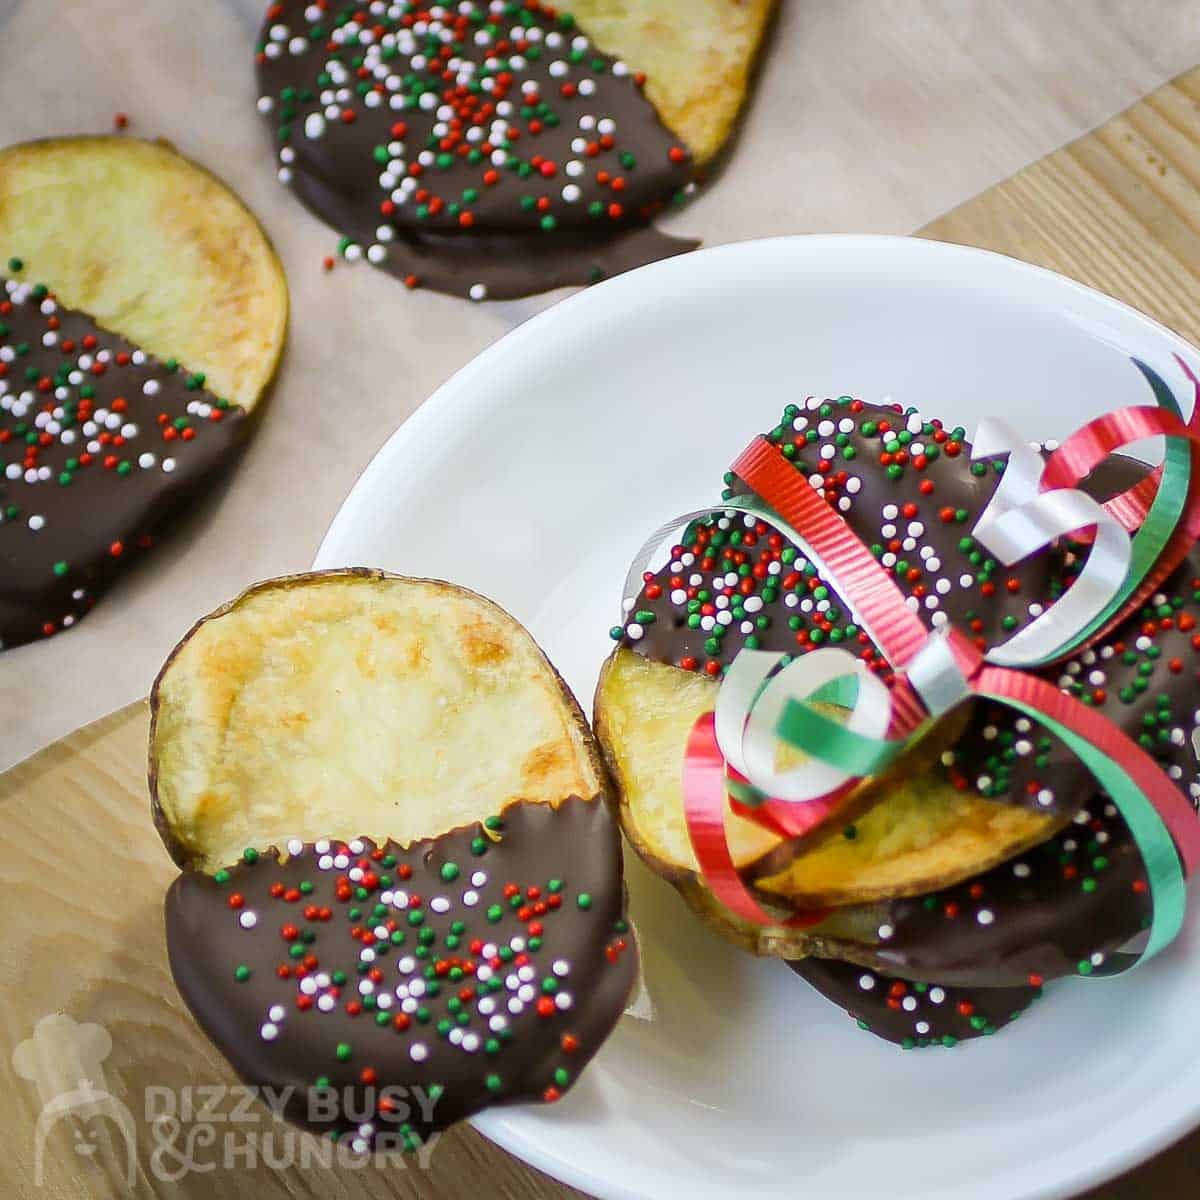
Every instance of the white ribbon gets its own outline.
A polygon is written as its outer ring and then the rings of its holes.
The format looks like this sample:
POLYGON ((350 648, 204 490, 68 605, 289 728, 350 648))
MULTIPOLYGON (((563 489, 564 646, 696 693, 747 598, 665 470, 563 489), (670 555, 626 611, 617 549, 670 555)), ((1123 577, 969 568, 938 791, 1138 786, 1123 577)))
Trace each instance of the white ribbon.
POLYGON ((948 634, 944 631, 934 631, 910 662, 905 671, 908 681, 921 698, 931 716, 936 717, 953 708, 972 694, 970 686, 950 647, 948 634))
POLYGON ((718 693, 715 715, 715 737, 727 762, 765 795, 791 802, 807 801, 825 795, 855 777, 850 773, 812 758, 790 771, 776 771, 777 724, 790 700, 803 701, 829 683, 845 677, 855 677, 858 693, 845 726, 851 731, 876 739, 884 737, 890 723, 891 699, 887 688, 858 658, 844 650, 826 646, 803 655, 772 676, 784 656, 778 653, 742 649, 733 662, 718 693))
POLYGON ((1083 569, 1070 588, 1045 613, 986 655, 987 661, 1002 666, 1024 668, 1039 665, 1053 658, 1057 651, 1096 618, 1120 590, 1129 568, 1132 550, 1128 533, 1097 501, 1076 489, 1039 490, 1045 465, 1041 455, 1003 421, 987 417, 979 424, 972 450, 973 460, 1009 452, 1008 462, 995 493, 973 529, 973 536, 1006 567, 1023 560, 1064 535, 1095 525, 1096 537, 1083 569))

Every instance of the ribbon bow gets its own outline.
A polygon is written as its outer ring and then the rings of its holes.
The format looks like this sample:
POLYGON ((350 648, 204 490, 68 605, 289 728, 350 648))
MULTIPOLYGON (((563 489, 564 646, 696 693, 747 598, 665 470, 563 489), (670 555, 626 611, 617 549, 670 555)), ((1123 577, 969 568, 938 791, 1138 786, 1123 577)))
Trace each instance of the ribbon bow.
MULTIPOLYGON (((1158 405, 1131 407, 1100 417, 1075 432, 1045 461, 1005 424, 989 419, 981 423, 972 453, 977 458, 1009 453, 1002 480, 972 533, 995 557, 1010 566, 1068 534, 1093 544, 1082 569, 1064 595, 1028 626, 984 654, 958 629, 927 630, 886 570, 776 446, 760 436, 737 459, 732 469, 755 493, 725 503, 724 508, 764 519, 801 546, 852 609, 856 620, 896 671, 890 690, 848 651, 823 647, 790 661, 783 655, 743 649, 724 676, 715 711, 699 718, 690 733, 683 768, 684 814, 702 875, 715 895, 734 913, 757 924, 780 924, 743 885, 730 855, 725 829, 725 805, 785 837, 799 837, 830 817, 848 792, 905 752, 928 724, 970 696, 999 701, 1043 725, 1078 756, 1123 815, 1143 856, 1154 906, 1148 946, 1130 965, 1154 955, 1173 940, 1182 925, 1186 903, 1185 877, 1200 863, 1200 824, 1189 802, 1151 756, 1107 718, 1026 669, 1047 665, 1093 643, 1137 609, 1181 563, 1200 532, 1200 383, 1182 360, 1177 360, 1194 387, 1193 414, 1185 425, 1170 389, 1152 369, 1134 359, 1153 390, 1158 405), (1165 462, 1138 485, 1102 505, 1075 486, 1116 449, 1155 434, 1166 436, 1165 462), (804 751, 812 761, 789 772, 775 770, 778 741, 804 751), (845 725, 826 717, 812 702, 829 700, 849 710, 845 725)), ((812 925, 825 914, 794 915, 785 926, 812 925)))

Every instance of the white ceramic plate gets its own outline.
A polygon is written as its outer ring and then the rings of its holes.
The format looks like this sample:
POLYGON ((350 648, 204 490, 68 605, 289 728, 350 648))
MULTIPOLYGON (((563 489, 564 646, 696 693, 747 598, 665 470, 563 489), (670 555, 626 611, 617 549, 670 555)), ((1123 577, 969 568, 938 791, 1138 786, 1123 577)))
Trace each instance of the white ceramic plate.
MULTIPOLYGON (((986 412, 1000 411, 1035 437, 1059 437, 1100 410, 1147 399, 1129 355, 1147 359, 1186 397, 1172 352, 1196 354, 1175 335, 1121 304, 1053 274, 983 252, 918 240, 813 236, 730 245, 656 264, 576 295, 513 331, 444 385, 389 441, 352 491, 321 547, 316 566, 367 565, 459 581, 494 598, 529 627, 588 708, 628 562, 648 532, 672 515, 718 500, 722 471, 753 434, 772 427, 785 403, 813 393, 893 399, 971 427, 986 412)), ((866 1034, 777 962, 753 960, 708 933, 636 859, 629 864, 631 894, 655 1021, 625 1019, 578 1086, 558 1106, 495 1109, 474 1122, 490 1139, 561 1180, 603 1197, 872 1197, 981 1200, 1068 1196, 1134 1165, 1200 1122, 1200 1044, 1194 1019, 1200 988, 1200 920, 1166 954, 1126 979, 1064 981, 1011 1031, 952 1049, 907 1054, 866 1034)))

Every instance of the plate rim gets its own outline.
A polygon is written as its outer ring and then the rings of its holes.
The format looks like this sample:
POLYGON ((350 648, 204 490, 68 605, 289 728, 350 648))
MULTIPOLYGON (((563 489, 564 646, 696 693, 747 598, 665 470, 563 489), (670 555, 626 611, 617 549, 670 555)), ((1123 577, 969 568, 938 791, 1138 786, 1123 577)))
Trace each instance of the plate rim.
MULTIPOLYGON (((471 385, 498 360, 520 352, 528 341, 539 338, 545 327, 597 306, 603 311, 642 290, 649 275, 682 278, 707 271, 712 264, 758 252, 771 252, 795 271, 799 286, 805 282, 796 257, 823 252, 907 254, 969 272, 1008 272, 1060 291, 1063 300, 1073 294, 1134 321, 1176 353, 1200 359, 1200 349, 1162 322, 1115 297, 1061 273, 996 251, 916 235, 848 234, 803 234, 732 241, 643 266, 568 296, 527 319, 491 343, 439 385, 384 441, 351 487, 326 530, 312 562, 314 571, 347 565, 337 549, 378 481, 414 442, 429 435, 471 401, 471 385)), ((1200 1126, 1200 1096, 1144 1135, 1115 1140, 1107 1153, 1079 1164, 1047 1182, 994 1194, 1007 1200, 1064 1200, 1145 1163, 1200 1126)), ((582 1163, 554 1154, 553 1139, 535 1139, 532 1133, 511 1129, 505 1121, 507 1105, 469 1117, 469 1124, 499 1148, 559 1182, 610 1200, 649 1197, 650 1193, 630 1187, 612 1177, 598 1175, 582 1163)), ((1045 307, 1049 302, 1039 291, 1028 298, 1032 306, 1045 307)), ((938 283, 955 282, 942 272, 938 283)))

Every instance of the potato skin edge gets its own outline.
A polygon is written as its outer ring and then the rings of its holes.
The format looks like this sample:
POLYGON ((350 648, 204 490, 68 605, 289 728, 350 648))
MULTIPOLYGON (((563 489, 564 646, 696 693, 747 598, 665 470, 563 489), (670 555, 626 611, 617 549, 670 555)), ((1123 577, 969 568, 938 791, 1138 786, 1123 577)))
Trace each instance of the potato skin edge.
MULTIPOLYGON (((656 855, 637 834, 633 822, 629 819, 623 779, 619 764, 610 749, 605 712, 601 699, 605 681, 618 651, 614 650, 602 667, 593 703, 593 725, 600 750, 606 762, 615 797, 618 821, 628 843, 649 869, 672 886, 695 915, 708 927, 749 953, 763 957, 800 958, 810 953, 814 943, 811 935, 805 931, 788 929, 782 925, 756 926, 727 912, 696 872, 665 861, 656 855)), ((770 903, 779 905, 779 898, 768 898, 770 903)))
POLYGON ((276 246, 259 218, 231 185, 215 171, 179 151, 169 139, 162 137, 152 139, 101 134, 76 134, 31 139, 0 148, 0 172, 4 169, 6 159, 19 157, 29 151, 36 153, 66 150, 82 145, 123 147, 135 143, 165 152, 206 177, 230 195, 263 240, 273 269, 275 288, 281 307, 281 326, 273 360, 253 403, 241 405, 248 419, 252 419, 272 392, 277 379, 290 333, 291 315, 291 297, 286 272, 276 246))

